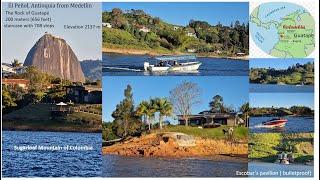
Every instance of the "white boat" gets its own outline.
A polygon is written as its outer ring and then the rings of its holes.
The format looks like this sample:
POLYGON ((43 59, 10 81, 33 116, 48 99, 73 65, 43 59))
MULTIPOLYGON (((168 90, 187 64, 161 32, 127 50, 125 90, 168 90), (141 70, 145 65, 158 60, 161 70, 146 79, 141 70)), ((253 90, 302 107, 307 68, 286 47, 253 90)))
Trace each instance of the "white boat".
POLYGON ((183 56, 165 56, 155 57, 156 60, 160 62, 158 62, 154 65, 152 65, 148 62, 144 62, 144 69, 145 71, 154 72, 168 72, 172 71, 179 72, 179 71, 184 72, 190 72, 198 70, 200 66, 202 63, 198 61, 189 61, 191 60, 195 60, 196 58, 196 56, 192 55, 185 55, 183 56), (179 62, 177 61, 181 61, 184 60, 188 62, 179 62))

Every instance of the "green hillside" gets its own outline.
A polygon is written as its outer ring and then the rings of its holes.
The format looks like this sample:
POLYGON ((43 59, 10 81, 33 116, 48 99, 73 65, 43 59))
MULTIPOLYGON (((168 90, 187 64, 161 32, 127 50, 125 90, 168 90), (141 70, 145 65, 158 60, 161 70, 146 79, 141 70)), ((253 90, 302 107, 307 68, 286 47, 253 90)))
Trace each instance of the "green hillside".
POLYGON ((157 17, 147 14, 142 10, 132 10, 123 12, 120 8, 115 8, 110 12, 104 11, 102 15, 102 20, 105 26, 103 28, 103 47, 106 48, 123 49, 146 50, 161 53, 181 53, 194 52, 199 54, 210 55, 233 56, 239 53, 243 53, 248 54, 249 40, 248 30, 249 30, 248 24, 240 24, 240 22, 235 19, 235 23, 228 26, 224 26, 220 24, 212 25, 204 21, 191 20, 187 26, 180 26, 167 23, 157 17))

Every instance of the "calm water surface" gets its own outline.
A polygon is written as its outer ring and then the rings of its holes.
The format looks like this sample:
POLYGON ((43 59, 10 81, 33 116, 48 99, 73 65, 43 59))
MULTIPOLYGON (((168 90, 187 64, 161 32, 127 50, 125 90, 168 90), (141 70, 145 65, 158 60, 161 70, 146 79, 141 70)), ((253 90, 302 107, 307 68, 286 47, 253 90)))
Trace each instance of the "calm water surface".
POLYGON ((306 132, 314 132, 314 117, 285 117, 288 121, 284 127, 280 128, 266 128, 266 127, 262 125, 262 122, 272 119, 272 117, 250 117, 249 123, 250 131, 250 132, 257 133, 277 132, 291 133, 306 132))
POLYGON ((15 131, 3 131, 2 148, 2 172, 4 177, 72 177, 77 176, 84 177, 101 176, 101 166, 102 162, 101 157, 101 134, 99 133, 48 132, 37 132, 15 131), (29 146, 60 146, 92 146, 94 150, 80 151, 63 150, 59 151, 44 151, 36 150, 22 151, 14 150, 14 146, 29 146))
POLYGON ((224 76, 248 76, 249 72, 249 61, 243 60, 233 60, 217 58, 204 58, 198 57, 197 61, 203 62, 198 71, 192 72, 179 72, 161 73, 153 74, 148 72, 144 72, 143 67, 143 63, 146 61, 150 62, 150 64, 155 64, 156 60, 149 57, 151 56, 124 55, 105 53, 103 55, 103 75, 106 76, 119 75, 125 76, 162 75, 198 75, 205 76, 209 75, 224 76))
POLYGON ((277 177, 281 176, 282 177, 298 177, 296 176, 295 176, 288 174, 290 171, 302 172, 305 174, 302 176, 298 176, 301 177, 313 177, 314 175, 314 166, 305 165, 299 164, 292 164, 286 165, 274 163, 256 162, 249 162, 249 163, 248 167, 250 172, 254 172, 254 171, 258 172, 258 175, 254 175, 251 177, 273 177, 271 176, 277 177))
POLYGON ((267 92, 282 92, 291 93, 289 92, 296 93, 310 93, 314 92, 314 86, 312 85, 305 85, 301 86, 291 85, 286 85, 268 84, 254 84, 250 83, 249 88, 250 88, 250 92, 262 92, 260 93, 267 92))
POLYGON ((103 155, 102 159, 103 163, 102 176, 107 177, 172 177, 184 177, 188 176, 197 177, 227 177, 236 176, 236 171, 247 171, 247 160, 239 159, 235 158, 232 160, 217 160, 195 159, 178 159, 162 158, 128 157, 113 155, 103 155))

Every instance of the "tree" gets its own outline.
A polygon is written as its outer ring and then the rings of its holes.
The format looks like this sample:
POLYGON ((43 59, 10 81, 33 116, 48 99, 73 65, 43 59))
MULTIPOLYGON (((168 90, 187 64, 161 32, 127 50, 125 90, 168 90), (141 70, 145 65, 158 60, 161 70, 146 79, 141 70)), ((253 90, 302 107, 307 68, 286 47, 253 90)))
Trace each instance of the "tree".
POLYGON ((242 113, 246 122, 246 126, 248 127, 248 122, 250 110, 249 102, 247 102, 243 104, 240 108, 240 110, 242 113))
POLYGON ((113 128, 117 136, 122 137, 126 137, 130 135, 134 135, 139 132, 141 127, 141 123, 137 118, 134 111, 134 105, 133 98, 132 89, 130 85, 128 85, 124 91, 124 95, 125 97, 116 107, 115 111, 113 111, 112 116, 114 118, 114 122, 115 124, 113 128))
POLYGON ((167 116, 171 116, 173 111, 173 107, 171 103, 165 98, 156 98, 152 100, 152 104, 154 105, 155 109, 155 110, 159 112, 159 121, 160 129, 162 129, 162 124, 163 118, 167 116))
POLYGON ((188 117, 192 112, 192 107, 200 103, 200 89, 199 89, 197 84, 196 83, 188 82, 183 82, 183 83, 179 85, 172 90, 170 92, 170 102, 173 104, 175 113, 176 113, 182 116, 182 118, 186 121, 185 125, 188 126, 188 117))
POLYGON ((223 97, 219 95, 215 95, 213 98, 213 99, 209 104, 209 106, 212 112, 218 112, 223 113, 224 111, 223 97))
POLYGON ((118 16, 122 14, 122 10, 119 8, 113 8, 111 13, 112 13, 113 16, 118 16))
POLYGON ((22 62, 21 64, 18 59, 13 59, 15 60, 11 63, 12 67, 18 67, 22 66, 22 62))
POLYGON ((151 127, 152 121, 151 121, 154 116, 156 109, 155 110, 154 105, 150 102, 146 101, 142 101, 138 106, 136 112, 137 115, 141 117, 142 116, 148 124, 148 126, 149 132, 151 129, 151 127))
POLYGON ((2 91, 2 104, 3 108, 8 108, 17 106, 16 102, 15 102, 16 100, 12 95, 9 90, 6 86, 3 86, 2 91))

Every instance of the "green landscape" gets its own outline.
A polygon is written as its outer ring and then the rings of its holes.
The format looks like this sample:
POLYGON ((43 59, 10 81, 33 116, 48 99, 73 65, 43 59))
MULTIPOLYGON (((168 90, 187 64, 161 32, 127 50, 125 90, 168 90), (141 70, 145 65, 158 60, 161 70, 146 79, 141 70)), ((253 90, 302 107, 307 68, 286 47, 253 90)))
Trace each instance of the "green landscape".
POLYGON ((313 147, 314 145, 313 140, 314 142, 314 137, 313 133, 297 133, 291 134, 269 133, 253 133, 255 134, 250 134, 249 139, 249 159, 256 161, 273 162, 277 161, 277 155, 282 152, 293 153, 295 158, 295 162, 301 163, 305 163, 313 160, 314 151, 313 147))
MULTIPOLYGON (((165 117, 169 117, 173 118, 176 106, 177 106, 172 99, 173 97, 178 96, 172 90, 171 93, 170 98, 165 98, 157 97, 142 101, 136 107, 134 104, 132 89, 129 84, 124 91, 125 98, 118 104, 112 114, 114 120, 109 122, 102 122, 102 136, 103 140, 108 141, 116 139, 124 139, 132 137, 138 137, 142 135, 155 133, 156 134, 164 132, 179 132, 205 139, 226 139, 230 138, 223 131, 231 127, 225 125, 215 128, 200 128, 191 124, 186 123, 185 125, 172 125, 169 121, 164 121, 165 117)), ((221 96, 217 95, 212 98, 212 100, 209 105, 211 112, 226 113, 235 111, 231 107, 224 104, 221 96)), ((175 89, 189 89, 182 93, 179 91, 180 96, 193 97, 197 97, 192 93, 196 92, 196 84, 189 82, 182 82, 175 89), (190 89, 186 88, 187 85, 190 89)), ((248 128, 243 126, 233 126, 234 131, 231 138, 243 141, 246 141, 248 134, 248 128)), ((241 117, 244 119, 248 118, 249 108, 249 103, 244 103, 240 109, 242 113, 241 117)), ((185 106, 188 109, 187 113, 191 109, 192 103, 197 102, 198 98, 189 98, 185 101, 190 104, 185 106)))
MULTIPOLYGON (((67 131, 90 132, 101 132, 101 116, 102 106, 98 104, 93 105, 87 104, 77 104, 69 101, 67 95, 65 87, 70 86, 82 86, 82 83, 76 83, 58 78, 46 73, 43 73, 33 66, 29 66, 24 73, 12 75, 5 80, 25 80, 28 85, 24 88, 17 85, 2 85, 2 124, 4 130, 56 131, 67 131), (68 113, 63 115, 53 116, 52 113, 53 110, 59 110, 59 108, 68 113), (63 107, 55 105, 60 102, 70 102, 63 107)), ((94 82, 86 82, 85 85, 95 87, 101 87, 101 81, 97 80, 94 82)), ((19 67, 20 64, 17 60, 12 63, 19 67)))
POLYGON ((314 116, 314 109, 313 111, 310 107, 302 106, 291 106, 290 108, 280 107, 255 107, 251 108, 250 112, 250 116, 289 116, 314 116))
POLYGON ((207 22, 198 20, 190 20, 188 26, 180 26, 168 23, 158 17, 154 17, 146 13, 142 10, 134 9, 125 12, 118 8, 114 8, 111 12, 106 11, 102 13, 102 23, 108 23, 109 26, 104 26, 102 35, 103 43, 103 51, 107 52, 147 54, 175 54, 196 53, 200 56, 227 57, 234 57, 241 54, 241 56, 248 55, 249 49, 249 28, 248 24, 240 24, 240 22, 236 20, 228 26, 225 26, 219 23, 214 25, 212 25, 207 22))
POLYGON ((313 62, 309 62, 305 64, 300 64, 298 63, 294 65, 290 66, 286 69, 263 68, 251 68, 250 71, 250 83, 263 84, 277 84, 298 85, 313 85, 314 83, 314 64, 313 62))

